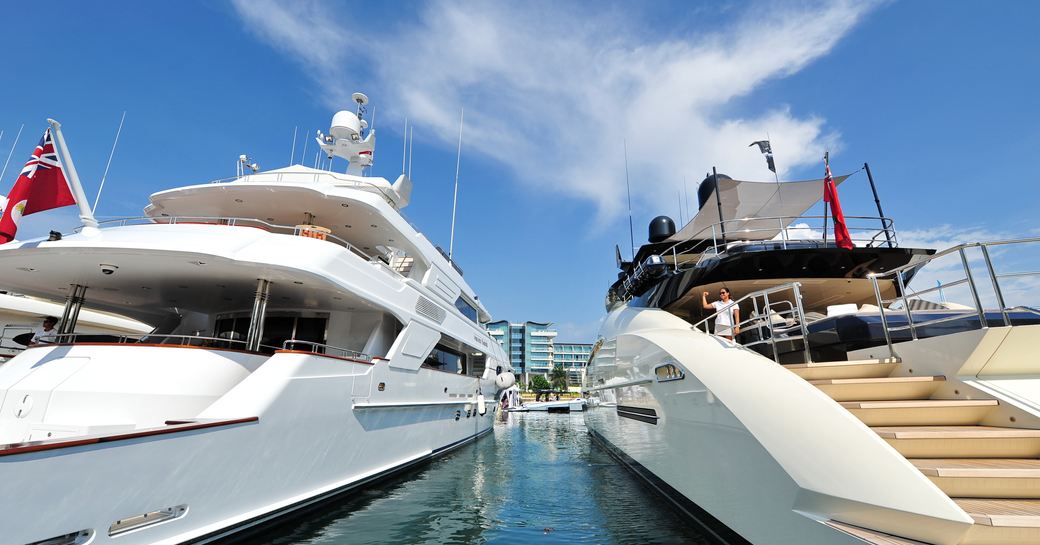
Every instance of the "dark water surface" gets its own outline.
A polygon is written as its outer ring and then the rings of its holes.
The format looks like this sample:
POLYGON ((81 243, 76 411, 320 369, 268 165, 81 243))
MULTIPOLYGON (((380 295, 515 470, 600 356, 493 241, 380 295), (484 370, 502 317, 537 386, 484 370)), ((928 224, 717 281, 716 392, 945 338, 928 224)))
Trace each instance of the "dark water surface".
POLYGON ((267 530, 244 541, 250 545, 343 544, 397 545, 416 544, 562 544, 585 543, 626 545, 647 544, 710 544, 693 526, 589 439, 581 414, 513 413, 495 424, 494 434, 420 468, 339 502, 327 504, 316 512, 267 530))

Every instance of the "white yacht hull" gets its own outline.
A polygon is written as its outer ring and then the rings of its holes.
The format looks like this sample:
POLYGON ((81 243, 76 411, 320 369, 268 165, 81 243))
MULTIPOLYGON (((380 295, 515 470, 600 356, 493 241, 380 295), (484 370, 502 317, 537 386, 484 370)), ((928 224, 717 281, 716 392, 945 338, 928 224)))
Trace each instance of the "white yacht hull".
POLYGON ((604 342, 590 365, 586 390, 592 395, 585 417, 588 429, 596 440, 705 526, 707 532, 726 542, 762 545, 863 543, 859 539, 833 527, 828 521, 854 525, 934 543, 957 543, 972 521, 956 505, 878 436, 810 384, 767 359, 731 343, 693 330, 682 320, 662 310, 621 307, 609 315, 601 332, 604 342))
MULTIPOLYGON (((478 395, 494 399, 494 381, 424 369, 416 371, 393 369, 385 359, 371 364, 321 356, 279 352, 196 417, 192 424, 128 431, 124 437, 109 435, 97 442, 79 437, 63 442, 29 443, 0 455, 0 477, 7 491, 0 500, 0 544, 22 545, 82 531, 85 539, 68 543, 207 543, 341 494, 464 445, 491 430, 496 404, 488 403, 484 415, 479 415, 478 395), (171 519, 119 533, 120 521, 170 508, 175 515, 171 519)), ((27 351, 8 366, 31 365, 29 357, 50 348, 27 351)))

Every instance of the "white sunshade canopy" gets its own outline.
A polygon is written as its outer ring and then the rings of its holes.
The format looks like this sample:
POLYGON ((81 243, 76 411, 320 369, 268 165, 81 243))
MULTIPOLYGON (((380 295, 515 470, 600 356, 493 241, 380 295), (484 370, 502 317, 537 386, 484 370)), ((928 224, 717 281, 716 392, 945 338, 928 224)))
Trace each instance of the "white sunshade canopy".
MULTIPOLYGON (((748 240, 768 240, 773 238, 821 199, 823 195, 823 179, 786 182, 754 182, 720 178, 716 189, 709 196, 704 205, 689 223, 666 241, 675 243, 693 239, 712 239, 714 231, 716 237, 721 237, 719 213, 716 192, 721 203, 727 236, 748 240)), ((848 175, 834 177, 835 184, 840 184, 847 179, 848 175)))

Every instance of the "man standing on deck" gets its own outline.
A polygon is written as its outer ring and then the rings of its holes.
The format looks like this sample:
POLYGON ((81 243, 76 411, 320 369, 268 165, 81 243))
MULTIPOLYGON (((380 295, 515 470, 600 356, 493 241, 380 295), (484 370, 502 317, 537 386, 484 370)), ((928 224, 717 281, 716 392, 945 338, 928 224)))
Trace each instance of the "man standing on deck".
POLYGON ((57 333, 56 326, 58 319, 52 316, 48 316, 44 318, 42 326, 33 330, 33 335, 28 346, 35 346, 43 344, 51 344, 57 341, 57 333))
POLYGON ((739 322, 740 324, 739 310, 739 306, 732 301, 730 292, 728 288, 722 287, 719 292, 720 296, 720 300, 709 303, 706 299, 710 292, 704 291, 702 295, 702 307, 706 310, 714 310, 718 313, 715 319, 714 334, 732 340, 734 339, 734 335, 740 333, 739 322))

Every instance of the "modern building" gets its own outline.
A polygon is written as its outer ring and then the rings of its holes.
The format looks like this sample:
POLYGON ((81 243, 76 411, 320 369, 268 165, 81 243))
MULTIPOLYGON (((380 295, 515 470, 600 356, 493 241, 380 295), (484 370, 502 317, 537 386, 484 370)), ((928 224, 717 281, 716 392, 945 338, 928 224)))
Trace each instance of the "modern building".
POLYGON ((542 323, 529 321, 520 323, 511 323, 507 321, 499 321, 486 324, 486 328, 494 339, 498 341, 509 356, 515 373, 525 385, 533 373, 547 374, 553 364, 553 340, 556 335, 556 331, 551 329, 551 323, 542 323))
POLYGON ((593 345, 588 343, 576 343, 555 341, 554 346, 554 364, 562 365, 567 372, 568 378, 569 385, 581 385, 584 377, 585 366, 591 356, 593 345))
POLYGON ((542 375, 548 378, 555 365, 562 364, 568 373, 568 382, 572 385, 580 385, 585 364, 591 353, 592 345, 580 343, 557 343, 555 339, 557 334, 551 323, 532 322, 513 323, 506 321, 499 321, 486 324, 487 329, 509 355, 514 370, 522 384, 527 384, 534 375, 542 375))

